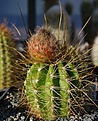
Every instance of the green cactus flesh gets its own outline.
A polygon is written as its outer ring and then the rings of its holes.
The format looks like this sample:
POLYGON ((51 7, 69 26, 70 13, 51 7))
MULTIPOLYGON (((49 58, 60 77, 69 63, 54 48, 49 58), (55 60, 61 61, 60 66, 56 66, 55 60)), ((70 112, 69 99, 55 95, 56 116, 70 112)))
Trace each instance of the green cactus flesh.
POLYGON ((29 102, 30 102, 32 107, 35 112, 40 114, 40 116, 44 118, 49 120, 53 119, 58 116, 67 117, 69 113, 70 93, 70 86, 69 79, 70 81, 73 77, 73 82, 72 82, 77 88, 81 88, 81 84, 79 81, 79 75, 77 71, 73 69, 73 66, 69 63, 67 66, 67 67, 61 62, 56 65, 51 64, 49 65, 41 64, 37 63, 33 64, 29 71, 28 72, 26 80, 26 94, 28 98, 29 102))
POLYGON ((90 84, 88 80, 87 82, 87 73, 89 69, 85 68, 89 65, 87 65, 88 61, 87 60, 83 60, 83 56, 81 56, 77 53, 76 48, 75 48, 71 46, 67 49, 66 47, 63 52, 61 50, 65 48, 59 48, 56 44, 52 43, 53 40, 53 43, 55 39, 52 40, 50 36, 49 31, 46 30, 47 34, 45 34, 45 31, 41 34, 42 30, 38 30, 38 33, 34 35, 33 36, 30 40, 28 45, 29 47, 29 52, 31 56, 31 61, 33 57, 33 59, 31 68, 28 70, 26 79, 25 84, 26 93, 28 102, 30 103, 30 106, 31 110, 39 116, 46 120, 52 120, 59 116, 63 117, 67 117, 71 113, 79 113, 78 110, 79 109, 84 112, 83 104, 84 106, 84 98, 86 98, 87 94, 85 87, 90 84), (57 46, 62 53, 60 54, 59 55, 59 51, 56 48, 57 46), (56 51, 58 56, 55 55, 54 50, 56 51), (55 58, 56 57, 58 58, 54 59, 53 58, 53 54, 55 58), (49 43, 51 40, 52 45, 49 43), (50 57, 52 54, 52 58, 50 57), (41 42, 44 41, 44 43, 41 42), (47 60, 51 59, 50 60, 50 61, 47 60), (38 39, 41 38, 40 40, 38 39), (51 48, 54 47, 53 49, 51 48))

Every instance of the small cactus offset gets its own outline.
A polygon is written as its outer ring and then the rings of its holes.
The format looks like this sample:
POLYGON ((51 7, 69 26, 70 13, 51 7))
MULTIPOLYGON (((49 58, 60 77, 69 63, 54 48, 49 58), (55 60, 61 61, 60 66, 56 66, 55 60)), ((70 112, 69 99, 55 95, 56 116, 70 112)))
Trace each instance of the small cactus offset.
POLYGON ((86 68, 88 65, 87 66, 88 60, 82 58, 84 57, 77 52, 77 47, 67 46, 66 41, 66 34, 64 37, 60 32, 60 36, 57 35, 57 30, 47 27, 42 27, 38 29, 34 35, 32 35, 28 42, 28 52, 30 57, 30 61, 32 64, 31 68, 28 70, 26 79, 25 84, 25 88, 28 102, 30 103, 30 107, 33 112, 34 113, 38 116, 46 120, 54 120, 57 116, 64 117, 68 117, 71 113, 76 114, 77 114, 84 111, 84 104, 89 101, 87 100, 89 99, 87 94, 88 88, 86 88, 89 84, 90 83, 88 79, 90 75, 86 74, 88 73, 89 69, 86 68))
POLYGON ((6 23, 1 23, 0 26, 0 88, 8 87, 9 85, 9 81, 11 81, 11 58, 12 54, 11 56, 11 52, 9 48, 10 46, 11 48, 13 44, 12 39, 12 34, 10 29, 8 28, 6 23))

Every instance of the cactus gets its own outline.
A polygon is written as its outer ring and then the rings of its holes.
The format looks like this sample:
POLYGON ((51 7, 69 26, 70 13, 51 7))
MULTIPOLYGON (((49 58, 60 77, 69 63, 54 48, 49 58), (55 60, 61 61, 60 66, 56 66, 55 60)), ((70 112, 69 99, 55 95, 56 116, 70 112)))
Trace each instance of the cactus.
POLYGON ((32 65, 28 71, 25 83, 25 88, 27 99, 30 105, 30 109, 34 112, 32 113, 35 114, 41 118, 45 119, 46 120, 54 120, 55 118, 59 116, 64 117, 68 117, 71 113, 78 114, 79 112, 83 112, 85 111, 84 106, 88 100, 88 93, 87 95, 88 88, 86 88, 89 84, 89 80, 90 73, 88 76, 87 74, 89 70, 88 65, 88 60, 87 58, 83 59, 84 55, 80 55, 77 51, 77 47, 67 46, 66 40, 67 38, 60 34, 59 38, 57 34, 57 30, 52 29, 48 27, 42 27, 38 29, 34 35, 32 35, 28 42, 28 51, 30 59, 30 61, 32 65))
POLYGON ((92 61, 95 66, 98 66, 98 52, 97 54, 98 50, 98 35, 96 38, 95 36, 94 42, 91 53, 92 61))
POLYGON ((11 56, 12 58, 11 52, 9 48, 10 46, 11 48, 13 44, 12 37, 12 33, 10 29, 8 28, 6 23, 1 23, 0 26, 0 88, 8 87, 9 85, 9 81, 11 81, 11 58, 12 60, 11 56))

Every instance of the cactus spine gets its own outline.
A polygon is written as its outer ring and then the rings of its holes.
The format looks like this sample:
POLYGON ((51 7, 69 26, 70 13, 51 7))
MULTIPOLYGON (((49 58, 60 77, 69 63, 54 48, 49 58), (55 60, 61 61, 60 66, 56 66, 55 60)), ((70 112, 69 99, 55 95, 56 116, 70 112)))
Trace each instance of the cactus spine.
POLYGON ((2 23, 1 25, 0 23, 0 88, 8 87, 9 86, 9 82, 11 79, 11 55, 10 51, 8 47, 11 47, 12 45, 12 35, 11 30, 7 27, 6 23, 2 23))
POLYGON ((81 55, 80 57, 76 51, 76 48, 71 47, 67 47, 66 42, 64 38, 57 38, 57 34, 55 36, 56 30, 51 30, 50 28, 46 28, 42 27, 43 28, 38 29, 36 33, 35 34, 31 36, 30 40, 28 42, 28 51, 31 59, 32 65, 27 74, 25 85, 26 93, 28 101, 30 105, 31 110, 41 117, 46 120, 52 120, 59 116, 63 117, 67 117, 70 113, 74 113, 78 112, 77 109, 84 111, 84 109, 82 106, 84 101, 82 97, 86 97, 85 95, 86 91, 84 87, 85 87, 89 84, 86 85, 87 74, 84 73, 88 71, 85 67, 87 65, 86 61, 84 62, 81 55))

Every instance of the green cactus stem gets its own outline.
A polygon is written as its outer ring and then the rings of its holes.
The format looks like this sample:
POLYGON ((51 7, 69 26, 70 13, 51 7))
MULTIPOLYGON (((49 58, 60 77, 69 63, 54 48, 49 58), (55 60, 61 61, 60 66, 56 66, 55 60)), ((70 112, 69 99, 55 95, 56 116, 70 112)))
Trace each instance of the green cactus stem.
MULTIPOLYGON (((25 87, 28 103, 29 101, 31 110, 42 118, 46 120, 53 120, 57 117, 59 116, 64 117, 68 117, 70 113, 79 113, 79 109, 84 112, 83 103, 84 100, 82 99, 86 97, 84 93, 83 92, 87 93, 84 87, 86 87, 87 73, 88 70, 84 66, 87 65, 86 61, 82 60, 84 58, 77 53, 76 48, 75 48, 71 46, 68 48, 64 39, 65 38, 60 38, 58 39, 56 34, 52 33, 50 29, 42 27, 43 28, 39 28, 35 34, 31 36, 30 40, 28 42, 28 50, 32 64, 31 68, 28 70, 26 79, 25 83, 25 87)), ((52 30, 55 31, 57 30, 52 30)))
POLYGON ((11 31, 7 26, 5 23, 1 23, 3 24, 0 24, 0 88, 8 87, 9 85, 9 81, 11 81, 11 56, 12 56, 9 48, 7 47, 12 47, 13 44, 12 39, 12 35, 11 31))

